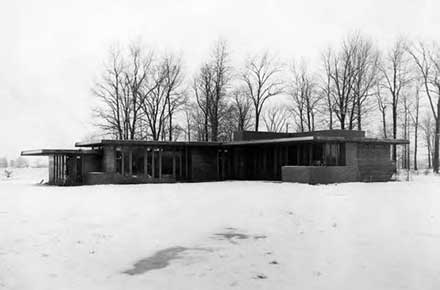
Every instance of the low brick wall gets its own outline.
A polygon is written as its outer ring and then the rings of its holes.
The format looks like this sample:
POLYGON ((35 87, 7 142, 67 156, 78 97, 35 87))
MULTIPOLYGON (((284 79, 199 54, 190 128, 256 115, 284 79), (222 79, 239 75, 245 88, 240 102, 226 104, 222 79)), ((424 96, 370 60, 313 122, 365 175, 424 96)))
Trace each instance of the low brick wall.
POLYGON ((342 182, 354 182, 359 181, 359 172, 356 167, 348 166, 330 166, 326 167, 322 166, 282 166, 282 181, 315 184, 341 183, 342 182))
POLYGON ((171 177, 164 177, 160 179, 156 178, 153 178, 145 176, 124 176, 120 174, 116 173, 94 172, 90 172, 86 174, 85 184, 89 185, 106 184, 129 184, 152 183, 172 183, 177 181, 171 177))

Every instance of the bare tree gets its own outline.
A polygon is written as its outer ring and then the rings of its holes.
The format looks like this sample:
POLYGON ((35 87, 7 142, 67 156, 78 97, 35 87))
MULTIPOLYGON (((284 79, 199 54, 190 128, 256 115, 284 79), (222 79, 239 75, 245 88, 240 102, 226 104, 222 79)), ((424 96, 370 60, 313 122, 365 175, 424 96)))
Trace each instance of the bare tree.
POLYGON ((211 140, 216 141, 218 140, 220 122, 223 117, 221 114, 226 101, 227 90, 230 80, 231 68, 229 65, 229 57, 226 42, 222 40, 219 40, 214 47, 210 61, 203 65, 198 76, 194 79, 193 89, 197 103, 204 116, 204 129, 205 141, 211 140))
POLYGON ((420 127, 422 129, 426 148, 427 148, 428 166, 428 168, 432 168, 432 161, 433 153, 432 146, 434 142, 435 136, 434 138, 435 130, 435 123, 433 119, 432 115, 425 115, 425 116, 422 120, 420 127))
POLYGON ((165 120, 167 112, 167 100, 166 74, 161 64, 155 63, 152 67, 146 82, 144 83, 142 99, 140 104, 142 109, 145 120, 148 127, 150 136, 154 140, 164 139, 165 124, 165 120))
POLYGON ((267 100, 274 96, 281 94, 283 92, 282 83, 279 77, 281 70, 281 65, 267 52, 260 56, 256 56, 249 59, 247 61, 244 72, 242 74, 242 79, 246 85, 247 95, 251 98, 254 108, 255 120, 255 131, 259 130, 260 115, 267 100))
POLYGON ((298 69, 294 66, 291 67, 292 79, 288 91, 292 101, 291 109, 294 114, 297 125, 300 132, 311 131, 315 131, 315 117, 318 112, 318 106, 323 96, 316 91, 316 84, 304 65, 303 65, 298 69))
POLYGON ((195 96, 196 102, 200 110, 197 119, 199 119, 200 115, 203 115, 203 120, 201 120, 200 124, 203 124, 202 141, 209 141, 209 133, 210 109, 213 91, 213 83, 212 78, 213 78, 211 69, 209 65, 205 64, 200 70, 199 74, 194 80, 193 87, 193 91, 195 96))
POLYGON ((183 81, 182 66, 181 59, 176 57, 172 55, 166 55, 163 59, 161 64, 164 76, 165 96, 167 105, 168 133, 168 138, 171 142, 173 139, 173 121, 174 115, 178 109, 179 109, 187 102, 187 98, 184 91, 183 86, 183 81))
POLYGON ((416 46, 414 46, 408 50, 412 57, 417 67, 424 86, 425 92, 428 98, 432 114, 435 121, 435 132, 433 156, 432 163, 434 172, 439 173, 439 146, 440 124, 440 53, 438 44, 433 44, 431 48, 422 43, 420 43, 416 46))
POLYGON ((326 102, 322 104, 323 111, 327 111, 328 115, 327 121, 329 130, 332 130, 334 121, 333 120, 334 114, 333 107, 333 103, 334 95, 333 97, 332 78, 330 73, 331 71, 330 61, 333 53, 332 49, 328 49, 322 58, 323 60, 325 73, 323 75, 320 82, 321 83, 320 92, 323 98, 326 102))
POLYGON ((135 136, 138 130, 138 122, 140 118, 142 93, 143 85, 149 72, 152 61, 152 53, 144 50, 143 51, 139 43, 132 43, 129 48, 129 59, 124 74, 125 85, 123 90, 124 96, 124 112, 126 124, 125 125, 128 129, 129 135, 127 139, 135 139, 135 136))
POLYGON ((378 84, 376 87, 376 95, 377 105, 381 115, 382 122, 382 126, 383 138, 387 138, 387 116, 386 116, 388 105, 388 101, 385 94, 384 95, 381 89, 381 86, 378 84))
MULTIPOLYGON (((381 63, 380 68, 383 78, 383 86, 387 89, 390 94, 391 107, 392 111, 392 129, 393 139, 397 139, 398 108, 401 95, 405 89, 409 86, 411 79, 409 72, 408 61, 406 54, 404 40, 398 40, 390 50, 385 55, 381 63)), ((396 162, 397 152, 396 145, 393 145, 392 156, 393 161, 396 162)))
POLYGON ((124 70, 125 68, 124 59, 120 50, 113 48, 110 51, 110 55, 109 60, 99 81, 97 81, 92 89, 92 93, 98 98, 101 103, 99 107, 95 109, 95 113, 98 120, 98 126, 107 134, 113 135, 115 137, 120 140, 127 139, 128 133, 127 129, 124 111, 128 110, 123 98, 123 92, 125 84, 124 79, 124 70))
POLYGON ((235 114, 236 130, 241 131, 248 130, 251 125, 251 121, 252 105, 250 98, 246 95, 246 91, 240 88, 237 88, 232 93, 232 107, 234 108, 235 114))
POLYGON ((356 47, 344 41, 341 51, 337 52, 330 50, 328 52, 324 57, 325 72, 329 81, 329 90, 328 95, 330 99, 328 101, 329 111, 335 114, 340 124, 341 129, 346 129, 347 124, 347 120, 350 116, 350 109, 354 101, 353 94, 354 83, 356 79, 356 74, 355 59, 356 47))
POLYGON ((340 49, 335 51, 331 49, 327 50, 323 57, 325 72, 324 81, 322 86, 322 90, 327 100, 327 109, 329 113, 330 121, 330 128, 333 128, 333 113, 335 115, 340 124, 340 129, 354 129, 356 126, 358 130, 362 130, 362 118, 371 108, 369 100, 373 94, 378 78, 377 74, 379 55, 371 41, 363 37, 359 34, 354 34, 343 41, 340 49))
MULTIPOLYGON (((409 139, 410 137, 410 125, 409 120, 410 116, 410 112, 412 109, 412 103, 408 93, 403 93, 401 97, 402 97, 402 113, 400 114, 402 118, 403 118, 401 126, 402 124, 403 139, 409 139)), ((410 151, 408 147, 409 146, 404 146, 402 152, 402 168, 405 169, 410 169, 410 151)))
POLYGON ((416 84, 415 88, 414 97, 414 108, 408 112, 411 118, 414 129, 414 170, 418 170, 417 158, 418 148, 418 137, 419 121, 420 101, 420 84, 416 84))
POLYGON ((263 120, 267 131, 272 132, 282 132, 286 126, 287 123, 289 118, 289 111, 287 110, 285 105, 273 105, 266 111, 263 117, 263 120))
POLYGON ((227 46, 226 41, 220 39, 215 45, 213 52, 211 67, 213 74, 213 93, 211 97, 211 103, 209 108, 211 128, 211 135, 212 141, 217 141, 218 138, 219 122, 222 117, 221 113, 221 107, 224 103, 227 91, 226 92, 230 79, 231 68, 228 63, 229 61, 229 54, 227 46))
POLYGON ((371 108, 368 103, 374 92, 375 87, 379 79, 378 76, 379 54, 377 50, 375 49, 371 40, 363 38, 359 35, 357 35, 351 39, 352 44, 355 48, 354 63, 356 71, 356 76, 353 89, 354 98, 351 111, 349 129, 353 129, 355 118, 357 122, 357 129, 362 131, 362 118, 371 108))

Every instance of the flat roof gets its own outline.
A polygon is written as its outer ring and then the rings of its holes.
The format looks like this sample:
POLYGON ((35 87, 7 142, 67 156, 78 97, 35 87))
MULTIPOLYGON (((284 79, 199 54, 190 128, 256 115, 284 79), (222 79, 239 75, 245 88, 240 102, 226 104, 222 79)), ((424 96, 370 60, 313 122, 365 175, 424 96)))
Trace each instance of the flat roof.
POLYGON ((74 147, 98 147, 104 145, 113 145, 117 146, 119 145, 148 146, 219 146, 224 144, 222 142, 200 141, 159 141, 137 140, 122 140, 102 139, 104 140, 81 142, 76 142, 74 147))
POLYGON ((29 150, 23 151, 21 152, 21 156, 38 156, 57 155, 93 155, 100 154, 100 152, 95 150, 81 149, 40 149, 36 150, 29 150))
POLYGON ((388 144, 409 144, 409 141, 404 139, 385 139, 377 138, 355 137, 319 136, 313 135, 315 136, 309 136, 291 137, 281 138, 263 139, 240 141, 222 142, 200 141, 157 141, 135 140, 116 140, 106 139, 95 141, 79 142, 75 143, 75 147, 97 147, 105 145, 124 146, 122 145, 141 146, 228 146, 251 145, 268 144, 285 143, 308 142, 342 142, 365 143, 388 144))
POLYGON ((316 137, 312 136, 305 136, 303 137, 292 137, 284 138, 266 139, 256 140, 238 141, 226 142, 222 145, 230 146, 247 145, 270 144, 279 143, 297 142, 301 142, 314 141, 316 137))
POLYGON ((301 137, 291 137, 285 138, 265 139, 257 140, 237 141, 227 142, 222 145, 228 146, 249 145, 268 144, 285 143, 308 142, 332 142, 361 143, 392 144, 409 144, 409 140, 399 139, 384 139, 376 138, 354 137, 346 137, 324 136, 305 136, 301 137))

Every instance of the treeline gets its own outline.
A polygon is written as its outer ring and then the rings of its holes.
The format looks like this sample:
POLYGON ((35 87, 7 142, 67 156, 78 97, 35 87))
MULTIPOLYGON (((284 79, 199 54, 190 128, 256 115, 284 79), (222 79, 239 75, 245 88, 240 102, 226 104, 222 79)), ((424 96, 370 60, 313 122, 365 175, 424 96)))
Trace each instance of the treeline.
POLYGON ((35 160, 35 162, 31 164, 29 162, 26 158, 22 157, 18 157, 15 159, 11 159, 9 160, 5 157, 0 157, 0 168, 22 168, 35 167, 33 168, 47 167, 47 164, 40 160, 39 159, 35 160))
POLYGON ((208 58, 201 63, 194 75, 185 74, 182 58, 176 54, 159 54, 134 42, 126 50, 112 49, 101 76, 93 88, 93 93, 101 101, 95 110, 98 125, 104 133, 118 139, 224 141, 231 140, 233 132, 239 130, 261 130, 279 132, 310 131, 322 129, 367 130, 379 137, 411 139, 411 146, 400 151, 393 148, 392 159, 401 162, 403 168, 412 167, 417 170, 418 143, 424 144, 427 151, 427 166, 438 172, 440 119, 440 50, 437 43, 416 42, 400 39, 386 49, 381 49, 369 38, 358 33, 347 36, 338 46, 323 51, 317 65, 312 68, 304 61, 287 64, 269 52, 246 57, 241 64, 233 64, 227 43, 221 39, 214 44, 208 58))

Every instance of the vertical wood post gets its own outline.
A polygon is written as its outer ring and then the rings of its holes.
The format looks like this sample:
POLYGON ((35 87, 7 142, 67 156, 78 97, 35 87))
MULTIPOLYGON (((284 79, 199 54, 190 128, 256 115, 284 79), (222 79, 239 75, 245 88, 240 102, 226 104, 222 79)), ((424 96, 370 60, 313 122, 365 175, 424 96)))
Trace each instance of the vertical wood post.
POLYGON ((125 175, 125 151, 121 151, 121 175, 125 175))
POLYGON ((148 150, 145 150, 144 157, 144 175, 147 176, 148 176, 148 150))
POLYGON ((159 179, 163 178, 162 177, 162 150, 163 149, 159 148, 159 179))
POLYGON ((273 177, 275 178, 277 174, 277 150, 276 146, 274 146, 273 159, 273 166, 274 164, 273 171, 273 175, 274 173, 273 177))
POLYGON ((176 179, 176 148, 173 148, 173 152, 172 150, 173 154, 173 178, 176 179))
POLYGON ((152 166, 151 164, 152 172, 152 178, 155 178, 155 148, 152 148, 151 155, 152 153, 152 166))
POLYGON ((182 166, 183 168, 182 159, 182 151, 180 148, 179 153, 179 177, 182 178, 183 174, 183 170, 182 166))
POLYGON ((130 177, 131 176, 133 175, 132 167, 133 163, 132 158, 132 150, 131 150, 127 153, 129 154, 128 156, 128 160, 129 164, 128 162, 129 169, 128 169, 130 177))

